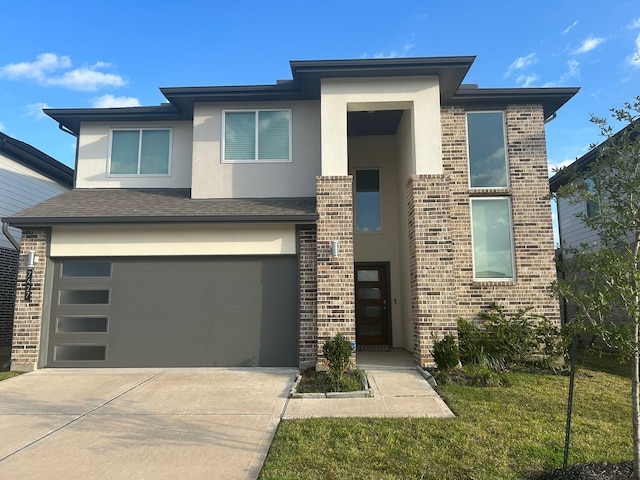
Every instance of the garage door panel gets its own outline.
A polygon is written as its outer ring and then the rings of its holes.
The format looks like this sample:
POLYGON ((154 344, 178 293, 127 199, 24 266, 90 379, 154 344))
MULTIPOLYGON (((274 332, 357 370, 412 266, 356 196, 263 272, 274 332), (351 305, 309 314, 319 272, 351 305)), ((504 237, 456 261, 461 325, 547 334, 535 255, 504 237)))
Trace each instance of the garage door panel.
POLYGON ((109 277, 93 278, 64 278, 59 275, 64 260, 57 261, 55 267, 54 299, 64 289, 109 289, 108 304, 92 305, 60 305, 53 300, 51 311, 50 345, 47 364, 51 366, 101 366, 114 367, 181 366, 297 366, 298 307, 298 287, 297 260, 295 256, 241 257, 112 259, 100 260, 113 263, 109 277), (107 359, 100 362, 89 360, 100 351, 107 359), (61 360, 55 359, 56 346, 61 360), (87 331, 76 331, 80 326, 87 331))

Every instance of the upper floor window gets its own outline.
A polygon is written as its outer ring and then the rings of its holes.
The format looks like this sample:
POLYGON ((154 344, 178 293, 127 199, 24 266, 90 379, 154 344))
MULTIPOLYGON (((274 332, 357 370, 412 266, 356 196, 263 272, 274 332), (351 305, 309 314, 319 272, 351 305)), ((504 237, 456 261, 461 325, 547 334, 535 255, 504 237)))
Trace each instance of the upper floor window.
POLYGON ((120 129, 111 131, 111 142, 109 168, 109 175, 168 175, 170 170, 171 129, 120 129))
MULTIPOLYGON (((598 203, 594 200, 591 199, 586 201, 586 213, 588 218, 592 218, 596 217, 600 215, 600 208, 598 203)), ((592 178, 588 178, 583 181, 591 194, 595 194, 595 184, 592 178)))
POLYGON ((252 162, 256 161, 275 162, 291 162, 291 110, 254 110, 252 111, 223 111, 223 162, 252 162))
POLYGON ((382 231, 381 218, 380 185, 380 171, 376 169, 363 169, 355 171, 355 231, 358 233, 379 233, 382 231))
POLYGON ((467 116, 468 150, 470 182, 471 188, 508 188, 508 173, 505 136, 505 125, 503 112, 468 112, 467 116))

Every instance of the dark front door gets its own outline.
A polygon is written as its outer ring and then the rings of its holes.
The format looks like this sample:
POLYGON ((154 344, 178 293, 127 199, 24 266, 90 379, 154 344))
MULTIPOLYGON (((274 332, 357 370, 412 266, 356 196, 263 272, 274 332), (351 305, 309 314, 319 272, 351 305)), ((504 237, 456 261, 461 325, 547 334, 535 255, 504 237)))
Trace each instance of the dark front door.
POLYGON ((357 345, 390 345, 388 300, 387 266, 382 264, 357 264, 355 268, 355 284, 357 345))

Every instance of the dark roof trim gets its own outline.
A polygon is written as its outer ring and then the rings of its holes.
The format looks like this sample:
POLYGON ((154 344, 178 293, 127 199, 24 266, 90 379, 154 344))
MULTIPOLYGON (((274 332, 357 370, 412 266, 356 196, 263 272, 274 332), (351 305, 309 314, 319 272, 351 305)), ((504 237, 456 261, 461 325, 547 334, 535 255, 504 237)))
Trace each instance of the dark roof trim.
POLYGON ((96 122, 129 121, 133 122, 142 121, 146 122, 155 121, 169 121, 190 120, 191 117, 180 112, 175 106, 168 104, 163 104, 159 106, 108 108, 89 108, 67 109, 44 109, 43 112, 54 119, 61 125, 78 136, 81 122, 96 122))
POLYGON ((272 85, 165 87, 159 89, 170 103, 156 107, 139 107, 112 109, 45 109, 46 113, 72 132, 79 133, 80 122, 115 121, 132 121, 179 120, 192 118, 195 103, 210 102, 266 102, 320 99, 320 80, 330 78, 378 78, 432 76, 439 77, 441 103, 445 105, 476 105, 480 107, 493 107, 516 103, 535 103, 544 105, 545 118, 548 118, 577 92, 578 88, 536 88, 480 89, 461 85, 475 59, 475 56, 452 56, 448 57, 418 57, 370 59, 290 61, 292 79, 278 82, 272 85))
POLYGON ((499 106, 505 106, 509 104, 539 104, 543 105, 545 120, 549 118, 580 90, 576 87, 566 87, 562 88, 460 88, 446 104, 451 105, 458 105, 468 107, 489 108, 499 106))
MULTIPOLYGON (((580 172, 587 168, 592 162, 596 161, 601 148, 606 144, 610 142, 615 141, 621 137, 625 131, 632 128, 640 120, 636 120, 622 129, 612 136, 593 148, 585 154, 577 159, 565 168, 575 169, 574 171, 580 172)), ((571 174, 567 173, 567 171, 563 169, 552 176, 549 180, 550 188, 551 192, 557 192, 558 188, 568 183, 571 179, 571 174)), ((636 136, 639 133, 635 132, 636 136)))
POLYGON ((62 185, 69 188, 73 188, 74 173, 72 169, 50 156, 30 145, 20 141, 0 132, 0 151, 14 160, 29 168, 62 185))
POLYGON ((310 214, 306 215, 227 215, 205 216, 166 216, 160 217, 138 216, 123 217, 119 216, 105 217, 10 217, 2 219, 12 226, 20 228, 31 227, 49 227, 58 225, 99 224, 128 224, 132 223, 139 224, 186 223, 228 223, 259 224, 270 223, 281 224, 285 223, 300 224, 315 224, 318 218, 318 214, 310 214))

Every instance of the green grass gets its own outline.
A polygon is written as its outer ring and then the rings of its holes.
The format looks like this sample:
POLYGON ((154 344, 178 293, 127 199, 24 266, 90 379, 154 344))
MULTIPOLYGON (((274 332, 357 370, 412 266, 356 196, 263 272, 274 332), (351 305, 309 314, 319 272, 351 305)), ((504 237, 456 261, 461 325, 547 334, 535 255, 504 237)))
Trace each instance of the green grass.
MULTIPOLYGON (((309 479, 525 479, 562 466, 568 377, 562 376, 517 373, 507 374, 509 387, 483 388, 453 385, 441 386, 443 397, 458 417, 453 419, 321 419, 282 421, 260 476, 262 480, 309 479)), ((570 464, 598 461, 614 462, 632 459, 632 435, 629 380, 618 375, 582 369, 576 380, 570 464)))
POLYGON ((0 372, 0 381, 20 375, 23 372, 0 372))

